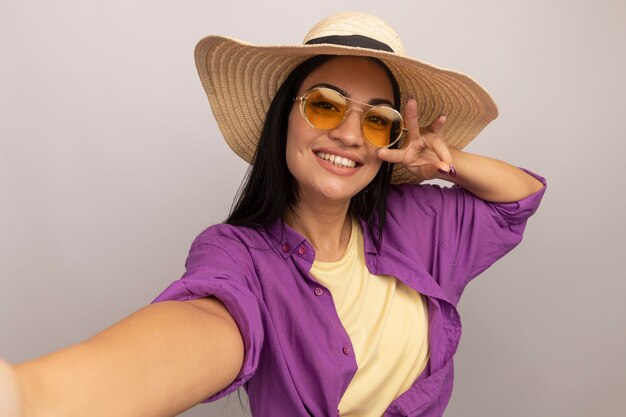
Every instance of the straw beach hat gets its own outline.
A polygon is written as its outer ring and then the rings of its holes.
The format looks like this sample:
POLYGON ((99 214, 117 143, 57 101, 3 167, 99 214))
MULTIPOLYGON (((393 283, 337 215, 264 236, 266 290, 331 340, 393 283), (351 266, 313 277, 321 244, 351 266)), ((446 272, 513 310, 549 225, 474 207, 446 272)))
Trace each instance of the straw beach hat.
MULTIPOLYGON (((378 58, 388 66, 399 84, 402 104, 410 94, 417 99, 420 126, 427 126, 439 115, 446 114, 445 136, 450 147, 460 149, 472 141, 487 124, 498 116, 497 107, 488 93, 476 82, 464 74, 435 66, 407 56, 399 37, 392 28, 379 18, 361 12, 347 12, 329 16, 314 26, 305 37, 302 45, 257 46, 238 40, 220 36, 208 36, 199 41, 195 50, 195 59, 199 75, 219 127, 227 143, 236 154, 250 163, 253 158, 268 108, 275 94, 290 72, 302 62, 315 55, 340 55, 363 56, 378 58)), ((416 182, 416 178, 400 164, 396 164, 392 179, 393 183, 416 182)))

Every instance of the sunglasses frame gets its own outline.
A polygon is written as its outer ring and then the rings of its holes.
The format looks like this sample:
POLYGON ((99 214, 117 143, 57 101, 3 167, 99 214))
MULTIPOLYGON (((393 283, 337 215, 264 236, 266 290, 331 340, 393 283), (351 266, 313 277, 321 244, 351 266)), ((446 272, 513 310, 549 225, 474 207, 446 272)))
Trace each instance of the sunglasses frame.
POLYGON ((329 131, 335 129, 343 124, 347 118, 350 111, 354 109, 354 106, 349 106, 349 102, 355 103, 368 109, 356 109, 362 111, 362 116, 360 120, 361 134, 364 139, 370 144, 378 148, 388 148, 399 142, 405 135, 408 131, 404 126, 404 120, 401 114, 395 109, 387 105, 373 105, 361 102, 357 100, 346 97, 334 89, 326 87, 315 87, 302 94, 301 96, 294 98, 294 101, 300 102, 300 112, 306 122, 312 127, 319 130, 325 130, 329 131), (331 128, 325 129, 314 126, 309 120, 306 115, 306 103, 309 95, 314 92, 319 90, 332 92, 342 98, 345 104, 347 110, 337 125, 331 128), (398 115, 402 127, 396 139, 391 142, 387 145, 381 146, 369 140, 364 133, 364 120, 366 115, 372 110, 377 108, 384 108, 392 111, 398 115))

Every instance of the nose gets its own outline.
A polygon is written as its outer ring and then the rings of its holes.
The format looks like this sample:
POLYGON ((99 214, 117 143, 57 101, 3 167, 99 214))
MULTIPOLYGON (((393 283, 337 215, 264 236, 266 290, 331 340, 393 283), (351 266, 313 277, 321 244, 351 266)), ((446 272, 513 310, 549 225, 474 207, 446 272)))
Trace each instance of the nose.
POLYGON ((347 146, 357 146, 363 143, 363 140, 361 128, 361 120, 363 112, 361 109, 351 107, 342 122, 336 127, 329 132, 329 136, 333 139, 339 140, 347 146))

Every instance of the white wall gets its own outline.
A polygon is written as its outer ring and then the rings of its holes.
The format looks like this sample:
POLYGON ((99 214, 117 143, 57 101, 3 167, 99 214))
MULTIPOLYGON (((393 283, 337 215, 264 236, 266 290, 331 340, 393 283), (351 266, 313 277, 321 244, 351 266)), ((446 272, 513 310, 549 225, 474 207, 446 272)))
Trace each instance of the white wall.
MULTIPOLYGON (((624 182, 626 75, 626 4, 621 0, 432 1, 388 2, 323 2, 314 10, 294 1, 258 2, 75 0, 0 0, 0 356, 17 362, 81 340, 144 305, 181 274, 189 243, 205 226, 224 219, 246 167, 222 141, 195 72, 192 50, 197 40, 207 34, 220 33, 256 43, 299 43, 310 26, 332 11, 357 9, 372 12, 392 24, 403 38, 409 55, 470 74, 488 89, 498 102, 501 115, 468 149, 540 171, 549 179, 549 190, 520 247, 469 286, 461 305, 465 333, 456 360, 456 385, 447 416, 610 416, 625 415, 626 353, 625 192, 624 182)), ((216 404, 197 406, 184 416, 244 416, 236 396, 216 404)))

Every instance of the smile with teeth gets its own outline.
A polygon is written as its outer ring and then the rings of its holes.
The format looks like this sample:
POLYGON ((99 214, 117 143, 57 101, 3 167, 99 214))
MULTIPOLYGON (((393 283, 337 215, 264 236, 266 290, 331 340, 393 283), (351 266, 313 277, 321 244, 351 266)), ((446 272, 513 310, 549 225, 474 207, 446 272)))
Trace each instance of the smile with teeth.
POLYGON ((347 158, 331 154, 320 152, 316 152, 316 155, 320 158, 325 160, 336 166, 343 167, 348 167, 353 168, 356 166, 356 162, 347 158))

